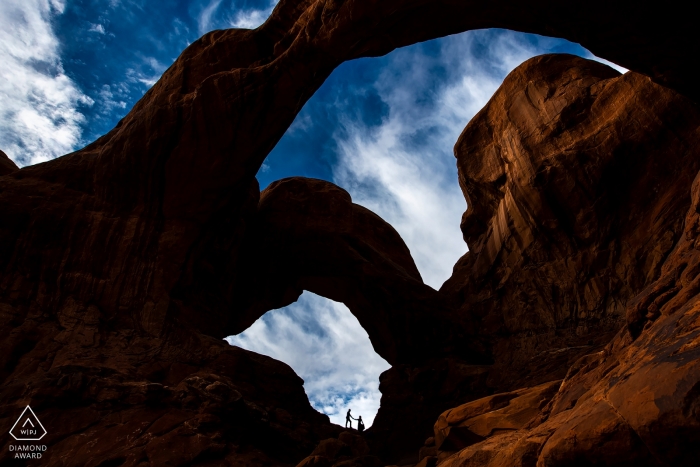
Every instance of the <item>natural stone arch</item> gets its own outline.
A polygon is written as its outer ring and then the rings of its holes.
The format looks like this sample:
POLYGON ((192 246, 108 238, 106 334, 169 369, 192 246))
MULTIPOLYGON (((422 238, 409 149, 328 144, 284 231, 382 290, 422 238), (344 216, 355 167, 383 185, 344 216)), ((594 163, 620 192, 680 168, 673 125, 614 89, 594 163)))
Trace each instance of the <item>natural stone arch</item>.
POLYGON ((289 305, 305 290, 345 304, 367 332, 376 352, 391 364, 414 362, 449 354, 460 355, 467 361, 476 362, 485 358, 473 349, 466 331, 453 320, 451 307, 440 293, 424 284, 407 247, 397 232, 380 217, 363 207, 353 203, 349 194, 341 188, 323 180, 295 177, 274 182, 262 192, 255 220, 242 247, 245 253, 240 262, 241 271, 235 290, 240 300, 230 315, 230 333, 240 333, 268 310, 289 305))
MULTIPOLYGON (((596 53, 693 95, 684 71, 690 61, 674 59, 678 50, 693 48, 697 40, 675 26, 676 36, 656 27, 659 12, 633 7, 637 21, 629 21, 629 7, 618 4, 605 8, 606 16, 590 4, 553 5, 548 2, 512 5, 477 2, 311 1, 282 0, 266 23, 256 30, 231 30, 211 32, 190 46, 112 131, 78 152, 21 171, 21 180, 37 180, 36 195, 41 196, 42 184, 51 183, 72 203, 74 218, 60 217, 54 228, 75 233, 51 249, 62 269, 53 275, 83 279, 63 281, 61 294, 87 307, 93 299, 95 286, 100 290, 100 307, 110 318, 129 308, 129 321, 152 336, 162 334, 173 320, 202 324, 204 314, 219 315, 215 309, 233 302, 225 290, 213 290, 190 301, 192 287, 205 272, 195 266, 208 261, 225 269, 216 272, 226 277, 228 265, 236 263, 250 210, 255 208, 254 174, 304 104, 338 64, 354 58, 384 54, 400 46, 471 29, 496 26, 562 37, 579 42, 596 53), (106 235, 99 254, 60 261, 60 251, 67 242, 75 242, 72 252, 93 245, 79 222, 80 210, 109 213, 94 220, 106 235), (221 241, 218 258, 203 258, 212 241, 221 241), (117 260, 126 254, 130 261, 117 260)), ((26 231, 19 226, 9 234, 11 245, 26 231)), ((49 308, 61 307, 54 299, 49 308)))
MULTIPOLYGON (((242 395, 252 400, 266 400, 291 410, 278 416, 287 421, 290 415, 312 421, 317 416, 305 407, 299 382, 281 365, 223 347, 215 338, 218 326, 227 325, 241 271, 236 266, 256 219, 259 191, 252 180, 261 163, 306 101, 338 64, 356 57, 385 54, 397 47, 470 29, 497 26, 567 38, 693 98, 697 96, 690 68, 698 39, 686 25, 693 17, 668 7, 667 13, 628 2, 588 3, 435 2, 424 0, 416 2, 390 1, 305 2, 282 1, 266 24, 254 31, 234 30, 212 32, 190 46, 115 129, 84 149, 54 161, 19 170, 4 163, 0 193, 2 292, 2 376, 15 378, 16 384, 2 386, 2 400, 7 408, 25 398, 42 402, 56 396, 92 407, 105 407, 106 396, 130 403, 181 404, 161 383, 175 382, 187 401, 205 395, 222 407, 242 410, 216 426, 224 426, 243 414, 251 421, 269 420, 256 407, 231 391, 231 378, 246 374, 257 384, 265 375, 279 378, 262 397, 256 389, 242 395), (219 277, 209 287, 201 286, 211 276, 219 277)), ((106 428, 106 418, 91 409, 55 417, 106 428)), ((85 453, 80 445, 57 448, 55 456, 87 463, 95 453, 85 453)), ((637 329, 658 313, 646 301, 631 313, 637 329)), ((119 455, 123 446, 102 445, 99 452, 103 459, 119 455)), ((137 410, 138 422, 150 425, 159 415, 137 410)), ((131 417, 118 417, 126 432, 135 432, 131 417)), ((382 351, 401 362, 403 350, 388 348, 382 351)), ((188 414, 194 426, 213 420, 188 414)), ((261 437, 275 430, 261 423, 261 437)), ((145 450, 135 446, 136 456, 145 450)))

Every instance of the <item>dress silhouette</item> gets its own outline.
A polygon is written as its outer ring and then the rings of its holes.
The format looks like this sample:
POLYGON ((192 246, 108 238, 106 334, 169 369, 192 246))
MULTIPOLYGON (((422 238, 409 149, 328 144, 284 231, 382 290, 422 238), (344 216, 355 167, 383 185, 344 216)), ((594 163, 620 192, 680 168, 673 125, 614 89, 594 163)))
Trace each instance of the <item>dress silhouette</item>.
POLYGON ((346 417, 346 427, 347 429, 349 423, 349 427, 352 428, 352 420, 355 418, 351 416, 351 412, 350 408, 347 412, 346 417))
POLYGON ((358 431, 362 432, 363 430, 364 432, 365 427, 364 422, 363 424, 362 418, 360 415, 358 419, 357 418, 358 424, 358 431))

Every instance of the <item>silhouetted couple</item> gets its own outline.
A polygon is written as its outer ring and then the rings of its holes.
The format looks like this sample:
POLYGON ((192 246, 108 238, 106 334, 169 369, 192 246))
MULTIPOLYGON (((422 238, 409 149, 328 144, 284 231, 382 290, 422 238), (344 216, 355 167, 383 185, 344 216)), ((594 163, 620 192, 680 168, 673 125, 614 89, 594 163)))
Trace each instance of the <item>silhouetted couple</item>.
POLYGON ((356 419, 355 418, 351 416, 351 412, 350 408, 347 412, 346 417, 346 427, 347 429, 349 423, 349 427, 352 428, 352 420, 356 420, 358 421, 358 428, 357 428, 360 432, 364 431, 365 427, 361 416, 360 416, 356 419))

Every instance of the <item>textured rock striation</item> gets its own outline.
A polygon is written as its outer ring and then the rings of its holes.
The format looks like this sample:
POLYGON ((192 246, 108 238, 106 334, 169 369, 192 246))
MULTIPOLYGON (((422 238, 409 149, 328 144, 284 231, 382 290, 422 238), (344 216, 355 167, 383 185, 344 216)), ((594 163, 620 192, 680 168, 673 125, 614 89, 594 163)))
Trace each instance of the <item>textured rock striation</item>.
MULTIPOLYGON (((372 430, 386 429, 385 439, 393 439, 389 429, 421 409, 434 413, 494 392, 513 391, 564 378, 572 365, 586 355, 601 351, 625 324, 628 302, 660 276, 662 266, 683 233, 683 217, 691 204, 690 187, 699 168, 698 157, 700 115, 693 103, 633 72, 622 75, 601 64, 570 56, 555 55, 532 58, 511 73, 484 109, 468 124, 455 147, 460 180, 469 207, 462 220, 462 230, 471 250, 455 265, 453 276, 440 288, 454 306, 453 317, 477 347, 493 359, 493 365, 469 366, 432 362, 426 365, 395 366, 382 376, 383 403, 372 430), (394 397, 405 387, 412 388, 401 398, 394 397)), ((389 449, 385 457, 407 459, 408 453, 389 449)), ((420 432, 424 440, 431 432, 420 432)))
POLYGON ((695 242, 697 234, 699 119, 695 106, 632 72, 617 77, 602 66, 578 59, 544 55, 528 61, 510 75, 485 108, 467 126, 455 148, 462 187, 470 205, 462 220, 462 230, 471 250, 455 265, 455 273, 441 290, 454 295, 461 308, 460 317, 475 319, 481 337, 490 336, 495 363, 487 383, 500 389, 517 388, 565 377, 556 393, 517 404, 518 423, 509 423, 513 396, 553 386, 545 384, 532 389, 500 394, 463 405, 443 414, 434 425, 438 466, 693 465, 699 458, 696 447, 700 420, 695 412, 700 384, 696 298, 695 242))
POLYGON ((555 395, 560 387, 561 381, 554 381, 531 388, 525 388, 514 392, 498 394, 467 403, 451 409, 440 415, 434 427, 434 441, 439 461, 457 451, 500 433, 514 431, 525 427, 555 395))
POLYGON ((690 204, 690 185, 700 167, 698 153, 700 112, 687 100, 633 72, 621 75, 604 65, 575 57, 558 55, 537 57, 526 62, 511 73, 486 106, 468 124, 455 146, 460 181, 468 206, 460 226, 470 251, 456 263, 453 275, 440 290, 454 297, 460 319, 472 319, 480 337, 486 338, 497 367, 503 368, 491 374, 491 385, 503 391, 563 378, 569 365, 580 356, 607 344, 624 323, 628 301, 659 276, 661 267, 683 232, 683 217, 690 204))
POLYGON ((0 373, 0 420, 7 428, 29 403, 48 429, 46 465, 278 465, 411 463, 441 412, 473 401, 497 393, 515 394, 510 412, 501 407, 461 419, 454 425, 481 438, 448 456, 437 456, 444 432, 424 446, 422 461, 464 465, 694 465, 699 420, 697 284, 698 182, 698 95, 691 63, 698 50, 690 13, 634 3, 475 2, 283 0, 260 29, 212 31, 190 46, 113 130, 84 149, 49 162, 19 169, 0 152, 0 373), (621 76, 603 65, 569 56, 536 57, 513 72, 483 111, 469 124, 455 147, 461 184, 469 204, 461 227, 470 249, 439 293, 424 285, 404 244, 390 225, 352 201, 345 191, 323 181, 284 179, 261 193, 253 176, 300 109, 336 66, 348 59, 385 54, 403 45, 482 27, 502 27, 568 38, 634 71, 621 76), (311 408, 298 377, 283 363, 227 345, 221 338, 244 329, 269 309, 293 302, 304 289, 345 302, 367 330, 376 351, 395 366, 381 377, 382 407, 364 445, 311 408), (563 378, 560 389, 543 408, 543 397, 525 396, 563 378))
MULTIPOLYGON (((520 430, 491 434, 486 439, 445 457, 439 465, 447 467, 485 466, 494 467, 529 465, 545 466, 594 465, 626 466, 695 465, 699 459, 697 444, 700 440, 700 307, 696 287, 699 280, 698 225, 700 221, 700 177, 692 186, 692 203, 686 217, 683 235, 663 265, 660 277, 631 301, 628 310, 628 323, 603 350, 581 357, 569 370, 556 395, 520 430)), ((445 431, 445 423, 437 422, 436 433, 445 431)), ((472 406, 485 406, 489 399, 468 404, 472 406)))

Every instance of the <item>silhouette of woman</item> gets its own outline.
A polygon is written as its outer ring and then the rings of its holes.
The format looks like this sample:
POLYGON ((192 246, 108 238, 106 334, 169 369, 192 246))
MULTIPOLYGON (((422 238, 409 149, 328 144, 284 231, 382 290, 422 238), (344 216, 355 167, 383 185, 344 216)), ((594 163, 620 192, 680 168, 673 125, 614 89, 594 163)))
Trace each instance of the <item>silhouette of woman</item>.
POLYGON ((364 424, 361 416, 359 416, 358 420, 357 418, 358 424, 358 431, 363 432, 365 428, 365 426, 364 424))

